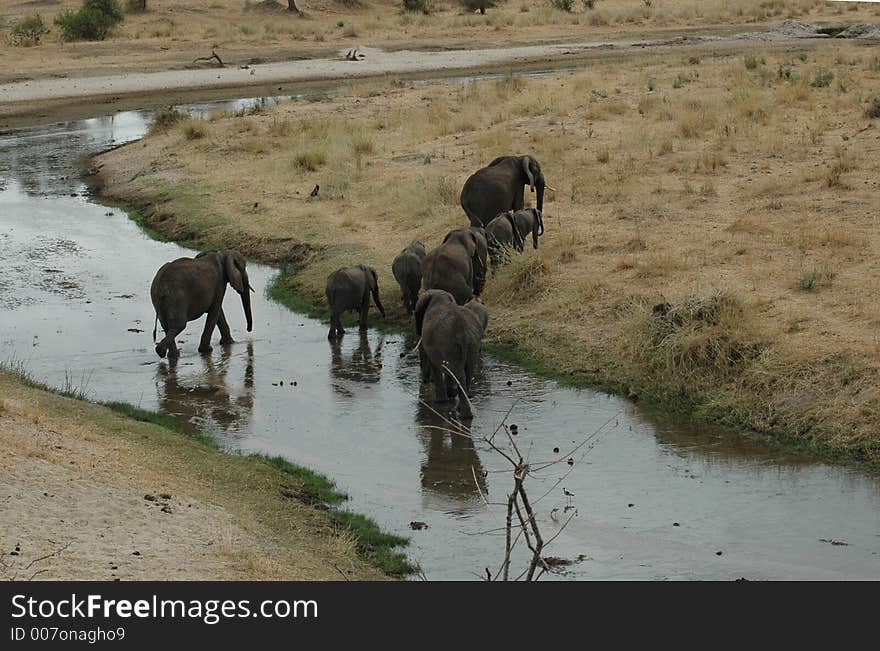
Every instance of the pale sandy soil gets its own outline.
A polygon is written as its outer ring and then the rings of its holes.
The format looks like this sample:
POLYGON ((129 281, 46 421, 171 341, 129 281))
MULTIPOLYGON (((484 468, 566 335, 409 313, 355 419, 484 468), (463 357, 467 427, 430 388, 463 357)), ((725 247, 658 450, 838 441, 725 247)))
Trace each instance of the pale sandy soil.
POLYGON ((0 373, 0 570, 0 579, 37 580, 333 580, 342 578, 338 566, 355 578, 377 578, 381 576, 357 558, 349 536, 335 534, 317 511, 278 495, 279 477, 265 467, 206 448, 163 428, 123 418, 105 409, 25 387, 11 375, 0 373))

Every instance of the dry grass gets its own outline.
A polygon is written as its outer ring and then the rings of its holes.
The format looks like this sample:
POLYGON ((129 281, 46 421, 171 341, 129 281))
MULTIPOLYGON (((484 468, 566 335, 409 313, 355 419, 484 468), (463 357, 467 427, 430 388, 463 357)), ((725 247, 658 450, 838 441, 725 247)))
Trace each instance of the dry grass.
MULTIPOLYGON (((669 83, 696 67, 686 58, 644 53, 625 62, 597 63, 584 72, 454 85, 355 87, 337 99, 314 103, 288 103, 258 115, 217 119, 206 138, 193 143, 173 130, 104 156, 108 192, 142 202, 203 189, 203 201, 184 204, 172 200, 155 208, 187 224, 206 224, 196 234, 207 241, 254 246, 253 242, 304 241, 325 252, 296 276, 297 290, 319 301, 327 272, 343 264, 367 262, 379 269, 382 293, 394 292, 389 260, 413 238, 435 245, 447 230, 464 222, 457 194, 467 175, 499 154, 533 151, 555 191, 546 197, 546 234, 537 253, 530 248, 489 279, 485 295, 492 314, 488 339, 514 348, 560 374, 609 383, 669 401, 690 399, 709 412, 758 430, 782 430, 841 446, 876 444, 880 423, 876 401, 880 302, 871 279, 880 274, 876 255, 880 132, 864 114, 864 98, 876 93, 880 71, 871 65, 870 50, 852 43, 811 43, 807 59, 776 50, 755 53, 766 64, 747 69, 741 58, 701 55, 699 77, 681 89, 669 83), (810 85, 818 68, 848 79, 847 87, 810 85), (225 155, 253 137, 266 145, 245 160, 225 155), (291 166, 291 156, 322 151, 323 164, 291 166), (672 319, 654 320, 653 305, 670 303, 672 319), (127 179, 151 166, 158 170, 126 186, 127 179), (645 79, 658 80, 646 103, 645 79), (241 214, 258 197, 261 211, 241 214), (792 76, 775 74, 781 65, 792 69, 792 76), (316 183, 323 189, 316 198, 307 196, 316 183)), ((285 257, 266 244, 267 256, 285 257)))
MULTIPOLYGON (((150 0, 147 13, 127 14, 105 42, 61 45, 57 28, 42 37, 40 46, 14 49, 6 34, 0 34, 0 59, 17 61, 15 68, 0 72, 5 78, 38 77, 62 71, 95 72, 117 69, 162 69, 191 64, 196 57, 208 55, 215 46, 224 59, 238 64, 253 58, 279 60, 301 55, 323 55, 351 45, 355 37, 360 45, 411 47, 443 45, 461 47, 504 45, 555 40, 596 40, 692 27, 720 29, 756 29, 791 18, 821 22, 876 22, 880 9, 869 4, 851 5, 814 0, 665 0, 648 9, 642 0, 604 0, 591 12, 577 2, 573 12, 554 11, 549 2, 531 6, 526 13, 518 2, 503 2, 483 16, 463 12, 458 2, 436 3, 430 16, 402 11, 399 0, 376 0, 351 3, 328 0, 309 0, 302 5, 308 16, 304 18, 285 12, 246 11, 243 0, 150 0)), ((34 13, 34 3, 6 2, 0 8, 0 22, 6 33, 17 21, 34 13)), ((50 27, 55 14, 80 5, 82 0, 61 0, 35 7, 50 27)), ((691 71, 684 71, 666 83, 689 84, 691 71)))

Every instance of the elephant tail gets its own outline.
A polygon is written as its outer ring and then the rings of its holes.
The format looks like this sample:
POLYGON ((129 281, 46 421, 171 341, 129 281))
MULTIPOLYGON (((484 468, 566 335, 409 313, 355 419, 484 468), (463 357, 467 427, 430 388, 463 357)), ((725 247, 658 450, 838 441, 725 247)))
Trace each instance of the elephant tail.
POLYGON ((154 325, 153 335, 153 339, 154 343, 156 342, 157 328, 158 318, 158 314, 156 313, 154 325))

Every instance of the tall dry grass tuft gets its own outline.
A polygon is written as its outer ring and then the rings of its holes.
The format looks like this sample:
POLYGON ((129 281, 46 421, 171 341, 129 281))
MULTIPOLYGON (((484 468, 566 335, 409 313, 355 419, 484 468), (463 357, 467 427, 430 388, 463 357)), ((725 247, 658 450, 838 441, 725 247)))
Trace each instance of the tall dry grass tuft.
POLYGON ((763 346, 750 320, 750 315, 739 299, 728 292, 717 290, 703 296, 691 296, 675 304, 661 303, 650 308, 644 305, 636 305, 621 338, 624 349, 641 362, 656 370, 677 375, 728 375, 759 355, 763 346))

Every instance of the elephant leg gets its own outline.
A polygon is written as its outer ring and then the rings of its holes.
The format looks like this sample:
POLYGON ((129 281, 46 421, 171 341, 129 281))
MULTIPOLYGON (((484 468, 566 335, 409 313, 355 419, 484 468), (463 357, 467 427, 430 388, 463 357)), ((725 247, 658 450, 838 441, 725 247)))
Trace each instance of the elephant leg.
POLYGON ((172 322, 167 320, 161 323, 165 336, 157 343, 155 347, 156 352, 160 358, 165 358, 167 354, 172 359, 179 357, 179 351, 176 344, 175 339, 178 334, 184 330, 186 324, 185 320, 181 321, 176 319, 172 322))
POLYGON ((419 345, 419 355, 421 378, 422 382, 426 383, 431 381, 431 365, 425 353, 419 345))
POLYGON ((231 335, 230 330, 223 311, 221 307, 218 315, 217 326, 221 336, 220 343, 222 345, 229 345, 234 343, 234 340, 231 335))
POLYGON ((368 326, 367 323, 369 308, 369 293, 365 297, 360 309, 359 326, 360 330, 367 330, 368 326))
POLYGON ((459 409, 461 416, 467 419, 473 418, 473 413, 471 408, 468 393, 469 395, 469 385, 467 369, 456 374, 457 383, 456 390, 459 400, 459 409))
POLYGON ((345 332, 341 325, 341 320, 339 312, 334 309, 331 315, 331 326, 328 334, 328 338, 332 339, 337 337, 343 335, 345 332))
POLYGON ((209 309, 204 330, 202 334, 198 351, 201 353, 210 353, 213 349, 210 343, 211 336, 214 330, 217 325, 219 314, 221 310, 221 306, 219 304, 209 309))
POLYGON ((443 403, 449 400, 447 392, 447 383, 445 373, 442 369, 432 365, 431 370, 432 381, 434 386, 434 398, 436 403, 443 403))

